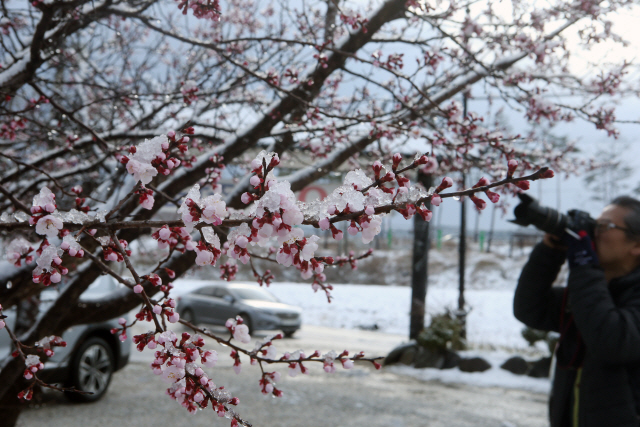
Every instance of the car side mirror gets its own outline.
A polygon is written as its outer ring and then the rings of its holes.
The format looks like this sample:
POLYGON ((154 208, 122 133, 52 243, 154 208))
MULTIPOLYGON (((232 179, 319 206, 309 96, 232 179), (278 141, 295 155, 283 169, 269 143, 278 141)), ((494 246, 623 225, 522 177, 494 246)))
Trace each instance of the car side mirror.
POLYGON ((223 298, 225 301, 231 304, 233 304, 235 302, 235 298, 233 296, 229 295, 224 295, 223 298))

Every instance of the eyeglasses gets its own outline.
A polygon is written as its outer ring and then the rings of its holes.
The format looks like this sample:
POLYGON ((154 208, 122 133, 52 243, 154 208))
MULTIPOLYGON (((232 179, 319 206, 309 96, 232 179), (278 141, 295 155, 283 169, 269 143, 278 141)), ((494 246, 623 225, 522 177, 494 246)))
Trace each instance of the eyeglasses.
POLYGON ((614 229, 618 229, 628 233, 629 229, 624 227, 619 226, 609 221, 597 221, 595 225, 595 231, 599 233, 602 233, 609 230, 614 229))

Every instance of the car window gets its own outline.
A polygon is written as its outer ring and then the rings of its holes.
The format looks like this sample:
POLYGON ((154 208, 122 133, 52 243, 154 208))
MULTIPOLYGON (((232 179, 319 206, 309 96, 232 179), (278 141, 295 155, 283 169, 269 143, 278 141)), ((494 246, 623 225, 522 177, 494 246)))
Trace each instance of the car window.
POLYGON ((229 295, 230 295, 228 291, 226 289, 220 288, 215 288, 214 295, 215 297, 220 298, 224 298, 224 296, 229 295))
POLYGON ((240 299, 251 300, 260 300, 265 301, 278 302, 277 298, 266 290, 259 288, 254 288, 244 287, 242 288, 233 288, 232 291, 235 296, 240 299))
POLYGON ((204 287, 194 292, 195 294, 207 296, 213 296, 216 288, 212 287, 204 287))

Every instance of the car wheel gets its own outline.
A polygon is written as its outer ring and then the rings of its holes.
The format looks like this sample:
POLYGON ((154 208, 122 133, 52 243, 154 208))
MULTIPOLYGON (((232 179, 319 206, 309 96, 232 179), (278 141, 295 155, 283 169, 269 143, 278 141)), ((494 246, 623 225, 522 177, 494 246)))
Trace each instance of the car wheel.
POLYGON ((283 334, 285 338, 292 338, 296 331, 294 330, 289 330, 287 331, 283 331, 283 334))
POLYGON ((180 319, 190 323, 194 325, 196 325, 196 318, 192 310, 187 308, 188 309, 183 310, 181 314, 180 315, 180 319))
POLYGON ((249 334, 253 334, 254 331, 252 322, 251 318, 248 314, 244 313, 240 313, 239 315, 243 320, 243 324, 244 324, 248 327, 249 331, 249 334))
POLYGON ((106 392, 112 377, 115 367, 114 356, 110 345, 103 339, 99 337, 92 337, 84 342, 79 348, 73 358, 71 369, 71 376, 70 380, 71 386, 80 391, 93 393, 91 394, 67 393, 68 399, 81 402, 91 402, 99 400, 106 392))

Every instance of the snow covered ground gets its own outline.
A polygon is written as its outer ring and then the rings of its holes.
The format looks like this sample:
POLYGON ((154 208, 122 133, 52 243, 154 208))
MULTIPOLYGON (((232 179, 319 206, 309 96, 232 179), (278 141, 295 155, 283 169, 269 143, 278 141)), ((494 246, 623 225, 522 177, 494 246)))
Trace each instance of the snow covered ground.
MULTIPOLYGON (((531 360, 547 355, 543 345, 532 349, 520 334, 524 325, 514 318, 512 310, 513 293, 519 272, 526 259, 523 253, 518 258, 509 258, 503 255, 471 253, 468 259, 467 289, 465 295, 469 312, 467 319, 467 333, 470 350, 463 352, 463 356, 481 356, 492 364, 493 368, 482 373, 465 373, 458 370, 416 369, 404 366, 390 367, 394 372, 426 380, 436 380, 453 383, 465 383, 482 386, 499 386, 547 393, 550 386, 549 380, 518 376, 499 368, 502 363, 510 357, 517 354, 531 360)), ((329 304, 323 292, 314 293, 309 284, 301 283, 273 283, 268 289, 282 301, 303 308, 303 323, 313 325, 351 329, 371 329, 407 337, 409 328, 409 312, 411 291, 410 287, 344 284, 335 284, 332 292, 333 300, 329 304)), ((427 295, 427 314, 436 314, 457 307, 458 295, 458 282, 455 256, 445 251, 432 251, 430 265, 438 272, 430 277, 427 295)), ((203 283, 195 280, 182 280, 176 283, 176 295, 193 289, 203 283)), ((425 322, 429 325, 429 315, 425 322)))

